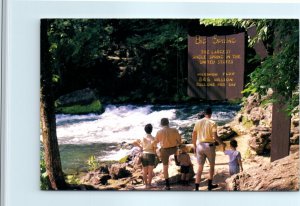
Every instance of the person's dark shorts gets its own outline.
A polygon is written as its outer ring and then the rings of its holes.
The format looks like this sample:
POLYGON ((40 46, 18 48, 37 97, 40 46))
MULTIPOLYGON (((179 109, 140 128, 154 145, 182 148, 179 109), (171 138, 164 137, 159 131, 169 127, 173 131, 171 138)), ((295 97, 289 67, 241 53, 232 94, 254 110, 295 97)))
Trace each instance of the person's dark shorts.
POLYGON ((184 174, 188 174, 189 172, 189 170, 190 166, 181 166, 180 172, 184 174))
POLYGON ((154 166, 155 164, 155 154, 148 153, 144 153, 142 157, 142 166, 145 167, 150 166, 154 166))
POLYGON ((174 154, 176 153, 177 149, 177 147, 173 147, 169 148, 161 148, 161 159, 163 163, 163 165, 168 165, 169 161, 169 157, 174 154))

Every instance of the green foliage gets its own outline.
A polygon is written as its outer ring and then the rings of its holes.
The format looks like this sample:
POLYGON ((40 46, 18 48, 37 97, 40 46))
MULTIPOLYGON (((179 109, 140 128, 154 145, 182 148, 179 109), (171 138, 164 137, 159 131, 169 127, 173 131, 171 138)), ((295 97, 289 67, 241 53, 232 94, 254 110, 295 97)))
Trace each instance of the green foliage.
POLYGON ((63 107, 59 106, 57 106, 56 111, 57 113, 72 114, 80 114, 95 113, 99 113, 103 109, 101 104, 99 100, 95 100, 97 101, 93 101, 91 104, 85 105, 75 105, 63 107))
POLYGON ((247 117, 243 116, 242 118, 242 122, 243 126, 247 129, 249 129, 254 126, 252 121, 247 119, 247 117))
POLYGON ((255 42, 259 40, 263 40, 263 41, 267 40, 267 39, 269 35, 269 25, 272 21, 273 20, 263 19, 240 19, 234 18, 236 19, 202 19, 200 20, 200 24, 210 25, 219 26, 234 26, 236 27, 248 29, 253 26, 256 26, 257 32, 257 36, 251 39, 249 37, 248 41, 250 46, 253 46, 255 42))
POLYGON ((47 190, 51 189, 50 184, 50 183, 47 172, 46 171, 46 164, 44 158, 44 152, 41 151, 40 154, 40 189, 43 190, 47 190))
POLYGON ((94 155, 92 157, 91 155, 87 161, 88 170, 90 171, 94 171, 99 168, 100 164, 94 155))
POLYGON ((52 78, 53 83, 55 83, 59 82, 60 77, 57 75, 53 75, 52 78))
POLYGON ((126 163, 127 159, 128 159, 128 155, 125 156, 119 160, 119 163, 126 163))
POLYGON ((244 94, 247 96, 248 96, 257 92, 257 88, 251 83, 247 83, 249 84, 246 84, 245 89, 241 92, 244 94))
POLYGON ((51 57, 51 68, 53 75, 53 80, 57 97, 65 93, 83 88, 89 87, 97 89, 99 96, 105 96, 109 97, 114 101, 124 102, 129 101, 158 103, 173 100, 174 95, 177 95, 179 99, 182 99, 186 92, 186 68, 187 62, 186 58, 187 52, 187 20, 153 19, 57 19, 51 20, 51 25, 48 31, 48 37, 50 44, 49 52, 51 57))
POLYGON ((297 92, 299 77, 299 29, 298 20, 274 20, 273 24, 274 28, 275 37, 274 42, 275 52, 267 58, 263 62, 251 75, 251 83, 248 87, 256 88, 260 94, 266 94, 268 88, 272 88, 275 92, 272 99, 281 102, 287 103, 287 110, 290 114, 292 109, 299 105, 299 93, 297 92))
POLYGON ((77 184, 77 185, 81 183, 79 178, 75 175, 67 175, 66 178, 65 177, 67 183, 72 184, 77 184))
MULTIPOLYGON (((272 97, 272 101, 282 102, 287 104, 287 111, 290 115, 292 111, 299 103, 299 92, 297 92, 299 84, 299 21, 295 19, 249 19, 245 20, 241 19, 203 19, 200 23, 215 25, 231 25, 245 28, 246 30, 253 26, 256 26, 257 34, 254 38, 248 40, 249 46, 253 46, 255 42, 262 40, 267 46, 270 55, 250 74, 250 81, 243 92, 246 95, 252 94, 256 92, 264 96, 269 88, 271 88, 276 91, 272 97)), ((257 56, 255 56, 248 60, 248 62, 257 62, 257 56)))
POLYGON ((247 159, 251 158, 253 156, 250 148, 247 148, 247 149, 244 154, 244 158, 247 159))
MULTIPOLYGON (((186 97, 187 85, 186 81, 187 75, 187 25, 190 20, 161 19, 52 19, 48 33, 48 37, 50 44, 49 53, 51 57, 51 69, 57 97, 65 93, 79 89, 89 87, 97 89, 99 96, 106 96, 115 101, 124 102, 128 101, 153 103, 189 101, 191 99, 186 97)), ((248 78, 246 87, 243 93, 247 95, 257 92, 264 95, 268 88, 273 88, 278 92, 279 96, 283 96, 288 104, 288 109, 294 108, 298 103, 298 93, 295 93, 299 77, 298 70, 299 66, 298 57, 299 35, 298 20, 254 19, 201 19, 200 24, 220 26, 232 26, 248 30, 251 26, 256 26, 257 34, 254 38, 248 39, 247 51, 259 40, 263 41, 267 48, 269 57, 262 61, 258 55, 247 52, 247 72, 251 72, 248 78), (292 94, 296 97, 290 98, 292 94)), ((279 100, 278 95, 272 98, 279 100)))

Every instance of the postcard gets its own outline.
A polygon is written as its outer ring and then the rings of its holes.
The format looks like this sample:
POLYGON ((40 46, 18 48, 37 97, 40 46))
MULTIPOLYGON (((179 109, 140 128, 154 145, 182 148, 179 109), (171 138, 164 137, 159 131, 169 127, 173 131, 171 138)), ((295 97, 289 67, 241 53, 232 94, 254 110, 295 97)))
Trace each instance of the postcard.
POLYGON ((151 191, 295 191, 299 189, 299 19, 180 19, 111 19, 41 19, 40 40, 41 44, 40 87, 40 190, 151 191))

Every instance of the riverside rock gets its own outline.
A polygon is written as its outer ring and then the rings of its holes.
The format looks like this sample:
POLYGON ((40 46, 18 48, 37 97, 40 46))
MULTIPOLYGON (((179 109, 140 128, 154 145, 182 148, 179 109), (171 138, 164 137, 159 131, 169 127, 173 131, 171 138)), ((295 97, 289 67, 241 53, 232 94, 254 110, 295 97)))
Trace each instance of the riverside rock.
POLYGON ((299 116, 297 117, 293 117, 292 120, 292 126, 295 127, 299 127, 299 116))
POLYGON ((94 185, 95 186, 100 184, 105 185, 106 185, 108 180, 111 179, 111 176, 106 174, 101 174, 99 170, 95 171, 91 171, 86 174, 81 180, 81 182, 86 183, 90 185, 94 185))
POLYGON ((262 108, 260 107, 254 107, 250 112, 250 116, 249 114, 250 119, 253 123, 254 125, 258 125, 260 121, 264 118, 264 112, 262 108))
POLYGON ((95 92, 89 88, 85 88, 87 89, 79 90, 75 91, 59 97, 58 102, 60 106, 69 106, 77 104, 86 105, 84 104, 89 104, 96 100, 97 100, 97 98, 95 92))
POLYGON ((126 164, 115 164, 111 165, 111 166, 109 170, 110 175, 112 178, 113 179, 117 179, 121 178, 130 177, 132 175, 130 171, 126 169, 126 164))
POLYGON ((278 160, 271 163, 264 163, 260 165, 250 168, 248 170, 232 176, 226 180, 227 186, 227 190, 234 190, 236 189, 242 191, 299 191, 299 176, 298 178, 299 170, 299 151, 284 158, 278 160))
POLYGON ((109 179, 111 179, 111 176, 109 175, 102 175, 99 180, 102 185, 107 185, 109 179))
POLYGON ((271 152, 269 150, 270 143, 271 129, 268 127, 256 127, 252 129, 251 130, 250 132, 251 136, 249 140, 249 145, 251 149, 252 149, 259 155, 260 155, 271 152))
POLYGON ((299 130, 298 133, 290 133, 292 134, 290 140, 290 144, 293 145, 298 145, 299 143, 299 130))
POLYGON ((249 96, 246 101, 245 109, 246 113, 250 114, 251 110, 254 108, 259 106, 260 102, 260 98, 258 94, 256 93, 254 94, 249 96))
POLYGON ((109 169, 107 165, 101 165, 98 169, 99 173, 102 174, 109 174, 109 169))
POLYGON ((223 140, 227 140, 235 136, 236 134, 235 130, 234 132, 233 130, 230 125, 231 124, 226 124, 222 126, 218 126, 217 131, 219 137, 223 140))

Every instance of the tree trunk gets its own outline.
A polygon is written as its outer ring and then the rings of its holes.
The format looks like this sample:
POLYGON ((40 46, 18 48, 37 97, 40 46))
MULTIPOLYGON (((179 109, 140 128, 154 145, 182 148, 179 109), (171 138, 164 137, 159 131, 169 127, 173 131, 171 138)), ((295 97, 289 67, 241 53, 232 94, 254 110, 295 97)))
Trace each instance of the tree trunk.
POLYGON ((47 35, 49 20, 42 19, 41 22, 41 88, 40 92, 41 96, 40 102, 41 122, 42 128, 43 144, 45 153, 45 157, 46 169, 51 184, 51 188, 55 190, 62 189, 66 189, 66 184, 62 170, 59 150, 56 132, 56 128, 55 111, 53 94, 52 75, 50 63, 49 52, 49 43, 47 35))

